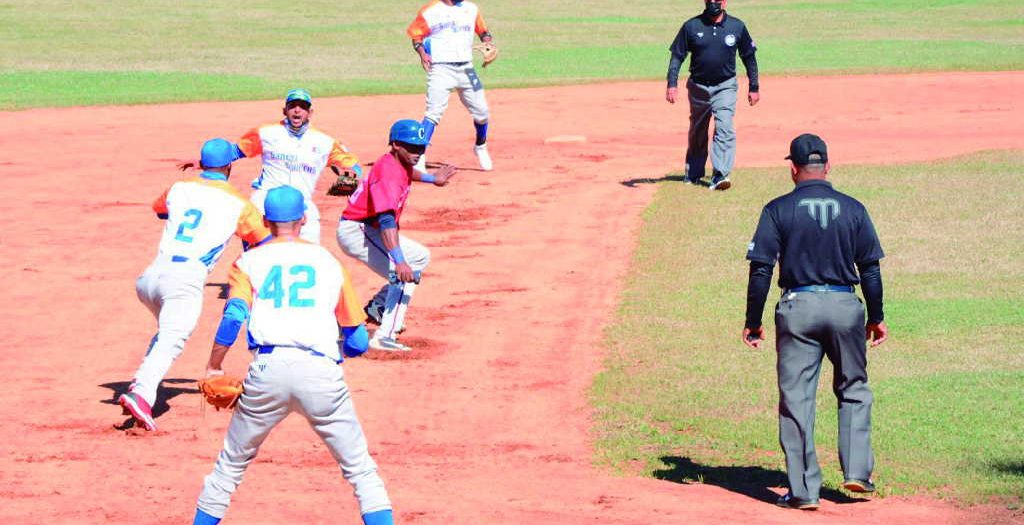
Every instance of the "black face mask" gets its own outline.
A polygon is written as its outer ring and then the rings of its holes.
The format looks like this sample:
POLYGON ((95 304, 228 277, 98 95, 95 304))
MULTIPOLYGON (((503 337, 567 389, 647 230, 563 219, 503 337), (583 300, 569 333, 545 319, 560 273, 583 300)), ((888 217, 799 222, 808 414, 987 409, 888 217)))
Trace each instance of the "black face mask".
POLYGON ((704 12, 704 15, 710 18, 716 18, 723 12, 722 7, 720 2, 707 2, 704 12))

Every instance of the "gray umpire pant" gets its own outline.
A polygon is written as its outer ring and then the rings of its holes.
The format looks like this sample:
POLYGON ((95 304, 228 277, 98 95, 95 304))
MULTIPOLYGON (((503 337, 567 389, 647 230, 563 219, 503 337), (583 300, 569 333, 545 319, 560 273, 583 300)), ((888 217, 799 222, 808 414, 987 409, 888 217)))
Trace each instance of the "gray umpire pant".
POLYGON ((853 293, 831 292, 821 293, 802 292, 784 294, 776 309, 779 402, 779 433, 781 446, 785 454, 790 491, 795 498, 818 500, 822 479, 813 440, 818 379, 823 356, 827 356, 834 366, 832 389, 838 401, 839 456, 845 479, 869 480, 873 469, 874 458, 870 440, 872 393, 867 384, 866 359, 865 312, 860 299, 853 293))
POLYGON ((714 86, 705 86, 688 79, 687 88, 690 110, 690 123, 686 156, 686 176, 692 180, 698 180, 705 176, 705 166, 708 155, 708 130, 711 117, 715 120, 713 143, 711 149, 712 169, 724 175, 729 175, 734 167, 736 139, 733 121, 737 99, 738 82, 735 77, 714 86))

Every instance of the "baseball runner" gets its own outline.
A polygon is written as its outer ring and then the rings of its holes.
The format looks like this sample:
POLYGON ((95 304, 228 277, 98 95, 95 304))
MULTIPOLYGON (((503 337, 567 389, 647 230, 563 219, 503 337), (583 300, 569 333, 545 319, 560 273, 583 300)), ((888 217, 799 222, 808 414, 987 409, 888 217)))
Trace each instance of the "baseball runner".
POLYGON ((667 76, 666 100, 674 105, 678 97, 677 85, 680 68, 688 53, 691 54, 690 75, 686 85, 690 109, 690 118, 684 182, 691 184, 706 184, 713 190, 727 190, 732 186, 729 177, 735 161, 736 136, 733 122, 738 90, 735 59, 738 53, 746 69, 749 80, 748 101, 752 107, 760 100, 755 44, 743 22, 725 12, 727 1, 706 0, 704 13, 685 21, 670 47, 671 56, 667 76), (715 120, 713 144, 710 151, 713 173, 710 183, 702 183, 708 154, 708 129, 712 115, 715 120))
POLYGON ((352 358, 367 351, 367 337, 362 310, 346 270, 327 249, 300 239, 306 198, 299 190, 284 185, 267 191, 264 201, 267 222, 274 236, 273 240, 238 257, 231 271, 229 299, 211 351, 207 376, 223 375, 221 362, 248 317, 248 340, 254 356, 213 472, 205 477, 194 521, 195 525, 217 525, 228 509, 231 497, 270 431, 294 410, 302 414, 331 451, 346 480, 352 485, 365 525, 392 525, 391 503, 370 453, 341 368, 342 352, 352 358), (344 333, 344 347, 339 349, 339 325, 344 333))
POLYGON ((264 226, 260 212, 227 182, 235 156, 233 144, 223 139, 212 139, 202 146, 200 164, 203 170, 198 176, 175 183, 154 202, 153 209, 166 222, 156 258, 136 281, 136 290, 140 301, 148 307, 157 319, 159 331, 153 338, 128 392, 121 395, 118 400, 123 409, 148 430, 157 429, 151 408, 156 400, 158 386, 176 358, 182 353, 185 343, 197 324, 202 308, 204 288, 207 276, 215 266, 233 233, 241 238, 246 246, 253 246, 269 239, 270 231, 264 226))
MULTIPOLYGON (((407 30, 414 49, 418 54, 423 68, 428 74, 425 115, 422 124, 426 132, 427 145, 447 108, 451 90, 457 90, 461 101, 472 116, 476 132, 474 152, 482 169, 488 171, 493 170, 493 164, 487 149, 487 139, 489 112, 483 85, 473 65, 473 34, 477 34, 484 45, 485 67, 496 58, 497 49, 476 3, 468 0, 433 0, 421 8, 407 30)), ((416 168, 422 172, 426 171, 426 156, 421 155, 416 168)))
POLYGON ((410 191, 412 181, 432 183, 438 186, 445 186, 456 171, 453 166, 445 166, 433 175, 417 171, 413 168, 427 146, 426 129, 416 120, 406 119, 394 122, 389 134, 390 151, 379 158, 374 164, 370 172, 350 197, 337 230, 337 240, 342 250, 348 255, 359 260, 388 281, 364 308, 370 319, 380 325, 369 342, 371 348, 388 351, 409 351, 409 347, 398 342, 397 335, 403 330, 405 313, 423 271, 429 263, 430 253, 425 246, 400 234, 400 218, 410 191))
MULTIPOLYGON (((251 129, 242 136, 237 145, 236 153, 239 158, 261 156, 262 166, 260 174, 252 183, 251 200, 262 213, 266 192, 273 188, 285 185, 295 187, 305 196, 307 221, 302 231, 302 239, 320 244, 320 214, 312 196, 324 167, 330 166, 340 174, 351 174, 357 177, 361 176, 362 170, 357 157, 345 146, 328 135, 310 125, 310 118, 313 112, 311 95, 305 89, 293 89, 287 93, 283 110, 284 119, 280 122, 251 129)), ((191 167, 192 163, 184 163, 181 168, 191 167)))
POLYGON ((879 260, 885 256, 868 212, 860 202, 834 189, 826 179, 830 169, 826 143, 817 135, 805 134, 795 137, 790 146, 791 173, 795 190, 771 201, 764 208, 746 257, 750 261, 746 321, 741 340, 748 346, 759 350, 766 336, 761 319, 776 260, 780 267, 779 285, 784 291, 775 310, 778 387, 780 396, 778 415, 780 440, 786 459, 790 492, 776 501, 779 506, 804 510, 818 509, 822 476, 814 444, 815 398, 823 355, 834 364, 833 390, 838 401, 839 455, 844 477, 843 486, 852 492, 867 493, 876 490, 871 478, 874 462, 871 438, 872 392, 868 385, 866 339, 875 347, 889 338, 883 312, 883 291, 879 260), (854 292, 854 286, 860 284, 866 307, 854 292))

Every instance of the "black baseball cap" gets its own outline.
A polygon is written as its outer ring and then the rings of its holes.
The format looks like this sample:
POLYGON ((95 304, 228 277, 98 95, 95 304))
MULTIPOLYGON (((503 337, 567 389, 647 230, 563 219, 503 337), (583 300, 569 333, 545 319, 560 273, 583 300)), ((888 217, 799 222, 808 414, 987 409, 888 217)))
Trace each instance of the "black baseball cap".
POLYGON ((818 136, 813 134, 805 133, 793 139, 790 145, 790 155, 784 158, 791 161, 798 166, 804 166, 810 164, 823 164, 828 162, 827 147, 826 143, 818 136), (817 157, 811 159, 812 154, 817 157))

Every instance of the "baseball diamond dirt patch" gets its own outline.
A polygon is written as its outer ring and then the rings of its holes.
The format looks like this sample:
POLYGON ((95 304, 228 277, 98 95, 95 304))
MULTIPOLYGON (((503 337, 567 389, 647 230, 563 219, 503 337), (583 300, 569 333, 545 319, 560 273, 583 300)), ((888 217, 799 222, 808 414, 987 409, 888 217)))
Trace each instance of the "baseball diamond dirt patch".
MULTIPOLYGON (((409 235, 432 248, 433 260, 410 312, 408 342, 422 346, 420 358, 404 360, 354 359, 344 365, 373 452, 388 484, 399 523, 450 524, 816 523, 897 524, 1003 523, 1021 518, 997 507, 964 508, 923 498, 889 498, 853 505, 826 502, 815 515, 795 513, 716 487, 612 476, 593 466, 587 389, 601 362, 600 339, 628 268, 642 211, 656 185, 623 186, 621 180, 659 178, 681 166, 686 110, 664 103, 662 82, 491 91, 494 173, 461 172, 446 189, 417 186, 409 203, 409 235), (584 134, 587 142, 545 143, 545 137, 584 134)), ((247 128, 280 117, 279 101, 33 110, 0 114, 0 143, 4 144, 1 261, 5 276, 5 348, 0 360, 8 387, 1 392, 0 522, 187 524, 200 488, 221 445, 228 418, 225 412, 202 411, 193 380, 202 373, 219 314, 226 261, 210 277, 201 324, 161 388, 157 432, 123 432, 115 395, 125 389, 154 329, 154 320, 135 298, 132 282, 154 255, 161 227, 147 204, 178 176, 172 159, 193 158, 206 137, 236 138, 247 128)), ((811 130, 828 138, 834 163, 918 161, 987 149, 1024 148, 1023 72, 764 79, 762 105, 737 111, 740 166, 780 166, 790 137, 811 130)), ((271 435, 237 493, 225 523, 265 524, 358 522, 356 505, 331 458, 301 417, 293 416, 271 435)), ((422 115, 422 96, 317 99, 313 124, 340 137, 366 161, 381 155, 392 120, 422 115)), ((457 108, 448 114, 430 159, 473 165, 470 120, 457 108)), ((342 202, 320 199, 324 243, 340 256, 331 228, 342 202)), ((238 162, 232 182, 243 189, 257 172, 256 160, 238 162)), ((348 263, 364 296, 381 283, 358 264, 348 263)), ((236 347, 225 367, 240 374, 250 356, 236 347)))

